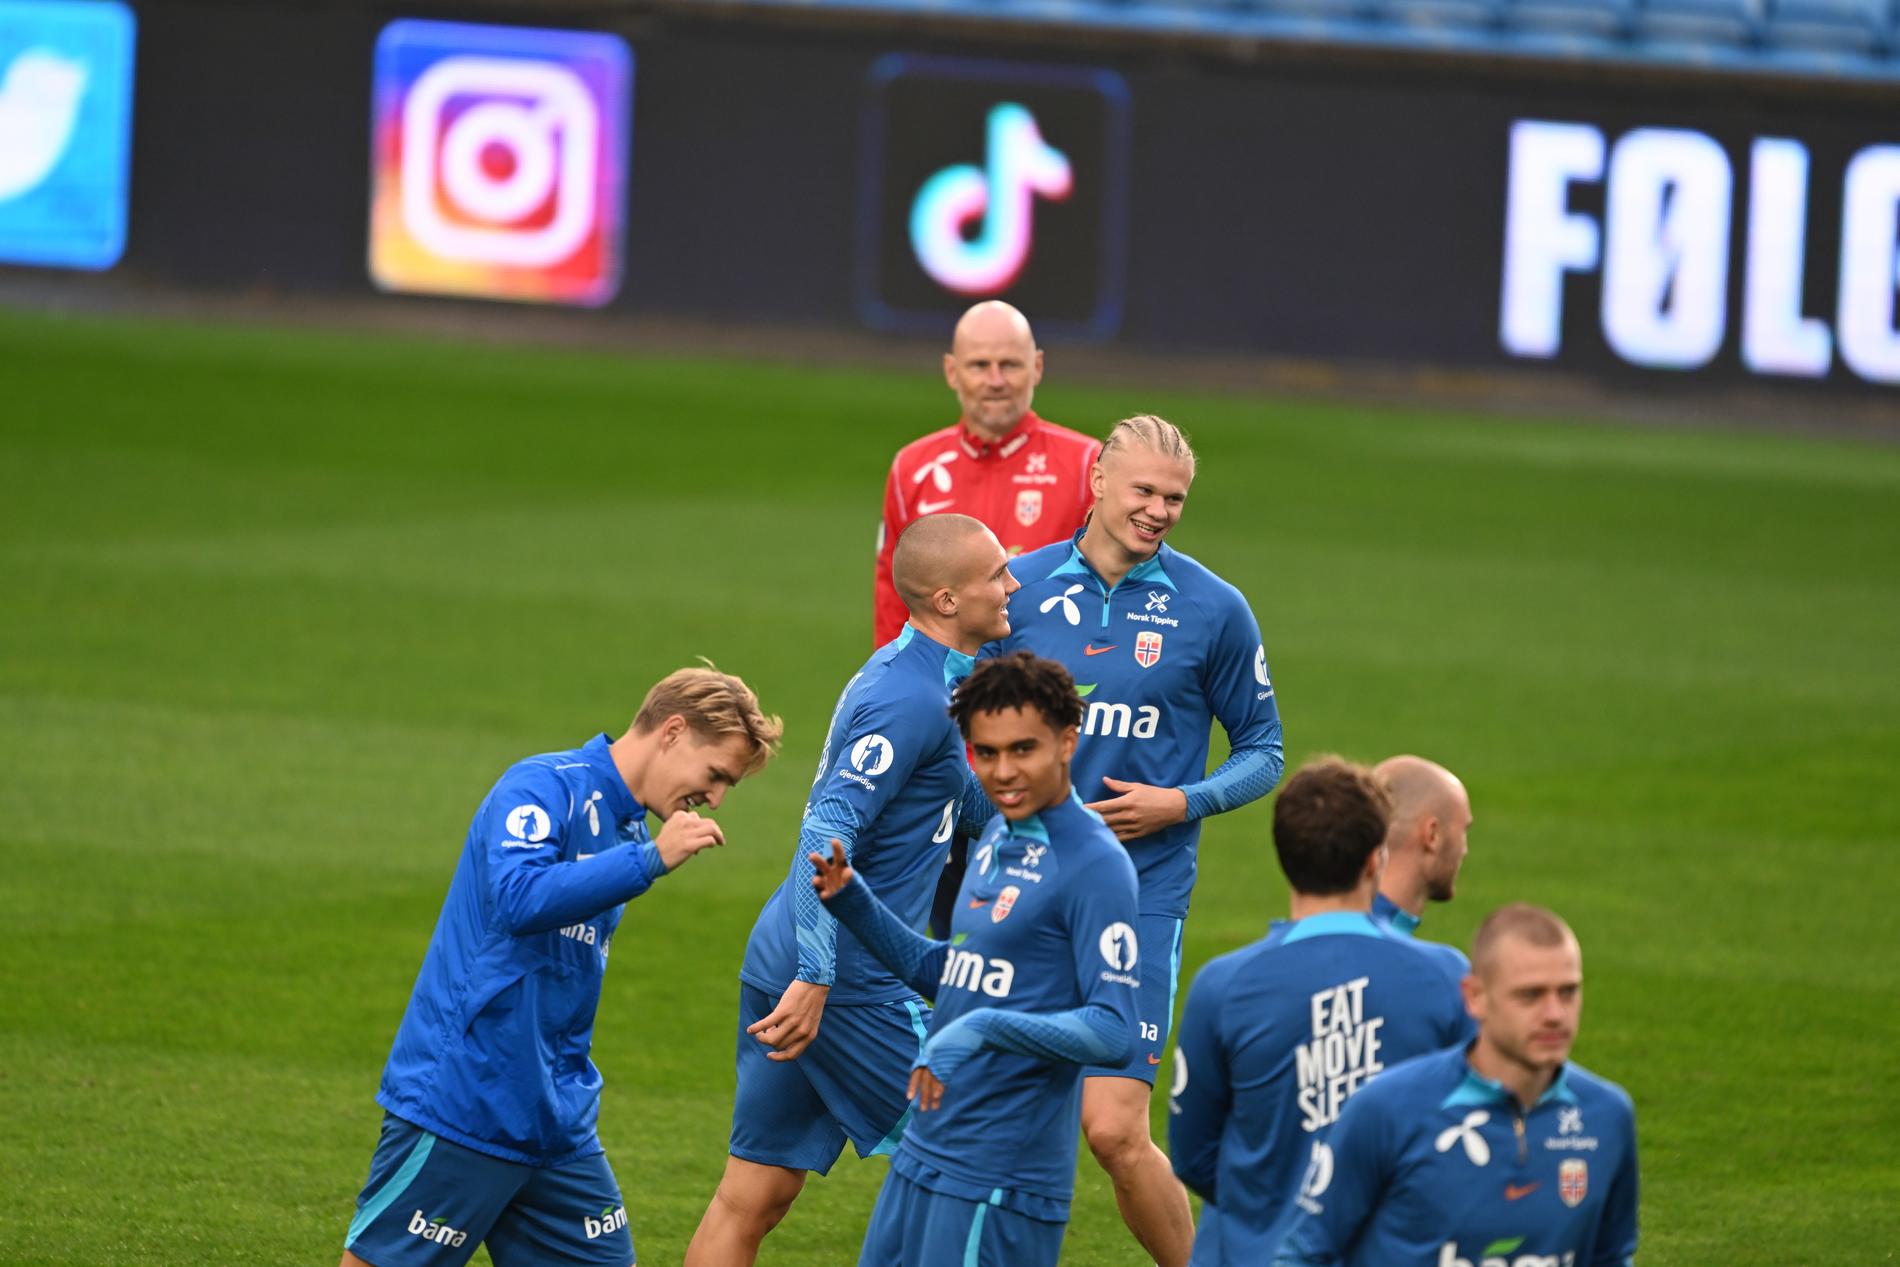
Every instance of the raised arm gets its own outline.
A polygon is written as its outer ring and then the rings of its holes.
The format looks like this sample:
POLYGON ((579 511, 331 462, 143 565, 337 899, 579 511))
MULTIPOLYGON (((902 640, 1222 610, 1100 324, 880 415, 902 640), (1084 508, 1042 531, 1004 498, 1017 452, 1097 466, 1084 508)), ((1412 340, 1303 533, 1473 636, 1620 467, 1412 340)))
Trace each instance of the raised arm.
POLYGON ((813 852, 806 862, 815 875, 810 889, 837 920, 845 925, 892 973, 921 995, 934 998, 950 943, 923 937, 900 921, 852 870, 841 842, 835 840, 829 842, 829 856, 813 852))

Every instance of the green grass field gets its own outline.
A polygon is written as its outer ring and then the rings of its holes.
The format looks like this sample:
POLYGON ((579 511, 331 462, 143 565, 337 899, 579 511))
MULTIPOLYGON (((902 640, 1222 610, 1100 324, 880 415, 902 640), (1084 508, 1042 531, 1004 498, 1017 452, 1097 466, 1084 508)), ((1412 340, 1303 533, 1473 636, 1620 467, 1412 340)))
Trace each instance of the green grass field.
MULTIPOLYGON (((628 909, 603 997, 594 1053, 607 1078, 601 1132, 624 1187, 642 1264, 676 1264, 723 1165, 737 973, 752 915, 783 872, 830 703, 868 650, 871 548, 883 472, 896 445, 952 415, 931 365, 908 376, 0 314, 0 867, 0 1187, 0 1260, 8 1264, 333 1264, 378 1130, 372 1094, 474 806, 510 761, 623 726, 650 680, 702 653, 746 677, 789 723, 786 755, 726 803, 727 849, 702 857, 628 909)), ((1052 354, 1044 413, 1095 431, 1137 407, 1162 411, 1194 435, 1203 471, 1175 540, 1249 593, 1266 634, 1292 761, 1329 749, 1364 758, 1418 750, 1464 775, 1477 813, 1459 898, 1426 931, 1461 944, 1489 907, 1519 897, 1556 906, 1580 932, 1590 988, 1578 1058, 1632 1091, 1642 1127, 1644 1264, 1792 1267, 1893 1262, 1900 1237, 1900 668, 1900 448, 1761 434, 1656 430, 1075 386, 1052 354)), ((1208 825, 1188 967, 1255 937, 1284 904, 1262 803, 1208 825)), ((847 1162, 809 1188, 762 1261, 832 1266, 853 1262, 884 1164, 847 1162)), ((1137 1263, 1100 1173, 1084 1161, 1064 1263, 1137 1263)))

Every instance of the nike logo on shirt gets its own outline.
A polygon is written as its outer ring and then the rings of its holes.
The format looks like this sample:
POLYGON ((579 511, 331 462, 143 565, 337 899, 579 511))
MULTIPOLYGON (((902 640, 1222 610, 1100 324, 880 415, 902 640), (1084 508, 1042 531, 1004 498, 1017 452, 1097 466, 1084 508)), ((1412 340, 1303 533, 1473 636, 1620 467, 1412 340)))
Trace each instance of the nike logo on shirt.
POLYGON ((920 500, 917 508, 919 514, 929 514, 936 513, 948 508, 954 504, 954 498, 939 501, 920 500))
POLYGON ((1534 1182, 1527 1185, 1521 1185, 1507 1184, 1504 1191, 1506 1201, 1516 1201, 1527 1195, 1539 1187, 1539 1182, 1534 1182))
POLYGON ((1110 646, 1097 648, 1098 647, 1087 647, 1084 652, 1085 656, 1093 656, 1105 653, 1117 649, 1117 644, 1111 644, 1110 646))

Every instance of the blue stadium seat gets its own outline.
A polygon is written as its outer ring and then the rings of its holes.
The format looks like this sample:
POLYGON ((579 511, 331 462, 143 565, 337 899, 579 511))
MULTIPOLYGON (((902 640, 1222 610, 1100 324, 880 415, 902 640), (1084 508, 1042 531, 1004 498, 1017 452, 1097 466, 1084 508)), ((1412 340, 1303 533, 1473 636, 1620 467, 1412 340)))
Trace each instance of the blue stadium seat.
POLYGON ((1887 44, 1889 31, 1885 6, 1878 0, 1774 0, 1763 28, 1763 42, 1769 49, 1788 54, 1820 54, 1824 59, 1833 56, 1864 58, 1874 55, 1887 44))
POLYGON ((1755 0, 1647 0, 1635 15, 1635 35, 1650 51, 1690 61, 1722 61, 1732 59, 1735 50, 1754 43, 1761 16, 1755 0))
POLYGON ((1496 0, 1384 0, 1378 15, 1386 22, 1425 42, 1457 43, 1472 33, 1490 31, 1500 24, 1501 4, 1496 0))
POLYGON ((1576 42, 1582 47, 1590 47, 1595 41, 1612 42, 1624 39, 1630 29, 1634 7, 1631 0, 1513 0, 1505 9, 1505 24, 1529 43, 1576 42))

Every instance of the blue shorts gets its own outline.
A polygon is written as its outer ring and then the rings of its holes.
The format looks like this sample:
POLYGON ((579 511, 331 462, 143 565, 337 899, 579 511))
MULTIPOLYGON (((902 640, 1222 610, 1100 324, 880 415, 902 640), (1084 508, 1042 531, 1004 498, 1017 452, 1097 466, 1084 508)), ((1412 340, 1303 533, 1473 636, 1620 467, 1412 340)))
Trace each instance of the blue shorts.
POLYGON ((888 1172, 879 1193, 859 1259, 859 1267, 1056 1267, 1067 1222, 1047 1222, 1001 1206, 929 1191, 893 1170, 888 1172))
POLYGON ((745 1030, 774 1009, 777 998, 742 982, 737 1033, 736 1069, 737 1083, 729 1149, 733 1156, 758 1163, 826 1174, 849 1140, 861 1158, 893 1152, 912 1114, 907 1095, 909 1077, 928 1031, 928 1009, 918 1000, 827 1006, 816 1038, 795 1061, 767 1060, 771 1049, 745 1030))
POLYGON ((560 1264, 581 1267, 629 1267, 636 1257, 620 1190, 603 1153, 551 1168, 536 1168, 475 1152, 386 1113, 381 1135, 343 1247, 375 1267, 462 1267, 484 1243, 496 1267, 560 1264))
POLYGON ((1170 1033, 1179 977, 1183 921, 1173 917, 1143 914, 1138 917, 1137 942, 1141 980, 1138 998, 1138 1040, 1128 1061, 1118 1066, 1092 1066, 1084 1068, 1085 1077, 1110 1076, 1136 1078, 1153 1086, 1170 1033))

